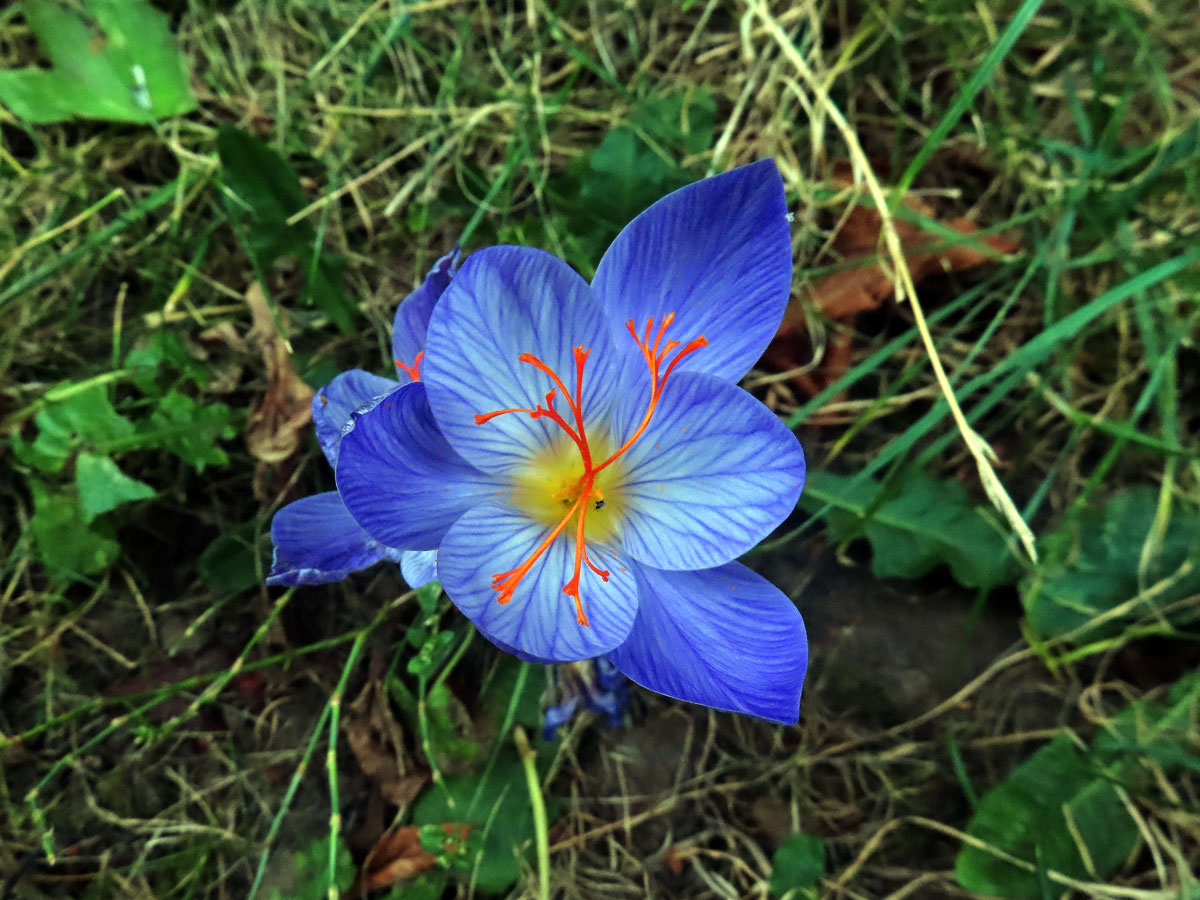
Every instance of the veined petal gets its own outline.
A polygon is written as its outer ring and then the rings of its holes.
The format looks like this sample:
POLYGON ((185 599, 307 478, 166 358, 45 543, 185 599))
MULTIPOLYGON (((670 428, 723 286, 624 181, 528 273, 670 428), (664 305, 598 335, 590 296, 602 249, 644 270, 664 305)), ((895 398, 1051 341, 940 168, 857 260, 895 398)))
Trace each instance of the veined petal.
POLYGON ((639 598, 638 616, 628 639, 607 657, 628 677, 646 688, 678 699, 792 725, 798 720, 800 696, 808 659, 806 633, 800 613, 786 595, 768 581, 737 562, 710 569, 686 572, 665 572, 641 564, 635 569, 639 598))
POLYGON ((495 479, 473 468, 448 445, 430 415, 424 384, 419 382, 397 388, 368 409, 355 414, 341 442, 337 470, 338 489, 351 515, 368 534, 390 547, 412 550, 436 550, 447 529, 468 508, 501 490, 495 479))
POLYGON ((417 589, 437 580, 436 562, 437 550, 423 550, 421 551, 404 551, 400 560, 401 572, 404 579, 412 589, 417 589))
POLYGON ((548 662, 576 661, 595 657, 622 643, 628 635, 638 606, 633 574, 609 546, 590 542, 586 548, 592 561, 611 572, 606 583, 585 565, 581 571, 580 593, 589 625, 579 624, 573 599, 562 591, 574 574, 575 541, 563 535, 556 539, 522 579, 509 602, 501 605, 492 584, 494 575, 514 570, 529 558, 552 529, 498 503, 488 502, 468 510, 446 535, 438 552, 438 573, 447 595, 484 635, 503 648, 518 651, 522 656, 548 662))
MULTIPOLYGON (((752 548, 793 510, 805 479, 805 459, 798 439, 775 415, 749 393, 713 375, 686 371, 671 376, 646 430, 621 459, 626 471, 620 487, 623 507, 620 529, 622 548, 637 561, 662 569, 702 569, 726 563, 752 548)), ((644 385, 624 393, 614 412, 615 434, 630 435, 642 419, 648 400, 648 387, 644 385)))
POLYGON ((374 399, 397 388, 396 381, 358 369, 343 372, 314 394, 311 404, 313 421, 319 443, 331 466, 336 467, 339 446, 343 431, 355 411, 370 404, 374 399))
POLYGON ((629 223, 612 243, 599 264, 592 286, 614 328, 622 330, 630 318, 640 329, 651 315, 659 322, 666 313, 676 314, 672 335, 686 341, 704 333, 710 343, 704 352, 691 355, 679 365, 682 370, 704 371, 735 382, 754 364, 778 329, 789 296, 792 274, 792 252, 783 183, 773 160, 765 159, 684 187, 659 200, 629 223))
POLYGON ((272 568, 266 580, 267 584, 289 586, 327 583, 343 579, 353 572, 367 568, 382 560, 399 561, 401 552, 379 544, 358 526, 335 491, 305 497, 282 508, 274 516, 271 526, 271 536, 274 547, 272 568))
POLYGON ((433 308, 453 277, 461 259, 461 249, 457 244, 451 251, 437 260, 421 284, 402 300, 396 311, 393 324, 392 351, 399 381, 403 384, 411 383, 413 371, 419 373, 420 367, 418 360, 425 348, 426 334, 433 308))
MULTIPOLYGON (((459 454, 479 470, 506 474, 527 463, 532 454, 563 436, 560 427, 547 419, 533 420, 523 411, 500 415, 479 426, 473 416, 504 409, 536 409, 555 386, 551 378, 537 367, 518 358, 528 352, 557 373, 567 391, 576 391, 574 347, 589 347, 583 384, 582 406, 587 425, 601 420, 607 412, 610 391, 618 365, 602 310, 584 280, 565 263, 544 251, 526 247, 498 246, 480 250, 468 258, 433 311, 428 333, 426 366, 422 376, 428 388, 429 403, 440 430, 459 454)), ((565 422, 574 423, 567 400, 559 390, 553 403, 565 422)))

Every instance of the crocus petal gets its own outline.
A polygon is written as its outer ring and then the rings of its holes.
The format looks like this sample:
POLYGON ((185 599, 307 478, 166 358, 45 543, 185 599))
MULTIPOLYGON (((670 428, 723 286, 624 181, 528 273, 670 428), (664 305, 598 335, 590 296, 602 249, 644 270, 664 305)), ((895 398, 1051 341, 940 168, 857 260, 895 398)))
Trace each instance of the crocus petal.
MULTIPOLYGON (((518 360, 528 352, 551 368, 571 393, 576 389, 574 347, 581 346, 590 350, 585 369, 583 397, 586 424, 596 423, 607 411, 608 395, 618 367, 604 315, 584 280, 565 263, 550 254, 528 247, 497 246, 480 250, 468 258, 433 311, 427 338, 427 354, 422 377, 428 387, 429 401, 439 428, 458 453, 477 468, 494 473, 508 473, 526 464, 533 452, 565 437, 559 426, 544 418, 535 421, 523 412, 500 415, 479 426, 473 416, 503 409, 533 409, 546 403, 545 397, 555 386, 550 378, 533 365, 518 360)), ((575 421, 560 390, 554 401, 555 410, 569 423, 575 421)))
POLYGON ((554 741, 558 728, 572 718, 578 709, 579 699, 578 694, 567 698, 560 703, 545 709, 542 736, 544 741, 554 741))
POLYGON ((791 290, 792 255, 783 184, 773 160, 765 159, 683 187, 653 204, 626 226, 603 256, 591 285, 615 328, 622 330, 630 318, 640 330, 651 315, 659 322, 666 313, 676 314, 668 336, 686 342, 704 333, 710 344, 703 352, 692 354, 680 364, 680 369, 702 371, 735 381, 749 370, 777 331, 791 290))
POLYGON ((272 569, 266 580, 268 584, 288 586, 326 583, 341 580, 353 572, 367 568, 382 560, 399 561, 401 552, 379 544, 358 526, 347 510, 337 492, 328 492, 305 497, 282 508, 274 516, 271 526, 271 536, 274 548, 272 569))
MULTIPOLYGON (((701 569, 723 564, 752 548, 793 510, 805 479, 805 461, 798 439, 771 411, 745 391, 712 375, 689 372, 672 374, 646 430, 617 464, 626 467, 621 490, 621 546, 638 562, 664 569, 701 569)), ((648 393, 645 384, 624 393, 613 414, 617 435, 633 434, 647 407, 648 393)))
POLYGON ((738 562, 711 569, 687 572, 666 572, 640 565, 635 568, 640 603, 637 618, 628 639, 607 657, 628 677, 646 688, 675 698, 733 712, 746 713, 788 725, 798 721, 800 695, 808 659, 807 641, 802 617, 792 602, 775 586, 738 562))
POLYGON ((357 369, 340 373, 327 385, 316 392, 312 400, 312 415, 318 440, 331 466, 336 466, 339 445, 344 427, 349 423, 352 413, 368 404, 374 399, 395 389, 398 384, 393 380, 357 369))
POLYGON ((429 271, 421 285, 412 291, 397 307, 393 325, 392 351, 399 381, 404 384, 412 382, 412 371, 421 371, 417 360, 425 348, 426 334, 433 308, 453 277, 461 258, 461 248, 456 245, 450 252, 439 258, 429 271))
POLYGON ((601 544, 588 543, 588 554, 595 564, 611 571, 607 583, 584 565, 581 572, 580 593, 589 625, 578 624, 574 601, 562 591, 573 575, 575 542, 567 537, 557 538, 522 579, 509 602, 501 605, 492 584, 494 574, 509 572, 527 561, 551 529, 497 502, 488 502, 467 511, 445 536, 438 553, 438 573, 447 595, 484 635, 497 644, 538 660, 560 662, 587 659, 604 653, 623 642, 629 634, 638 605, 632 574, 611 549, 601 544))
POLYGON ((355 414, 341 442, 336 473, 338 489, 351 515, 372 537, 391 547, 412 550, 436 550, 447 529, 467 508, 495 494, 499 487, 493 478, 471 467, 446 443, 430 415, 423 382, 397 388, 368 409, 355 414))
POLYGON ((412 589, 417 589, 437 580, 436 562, 437 550, 424 550, 422 551, 404 551, 400 563, 402 576, 412 589))

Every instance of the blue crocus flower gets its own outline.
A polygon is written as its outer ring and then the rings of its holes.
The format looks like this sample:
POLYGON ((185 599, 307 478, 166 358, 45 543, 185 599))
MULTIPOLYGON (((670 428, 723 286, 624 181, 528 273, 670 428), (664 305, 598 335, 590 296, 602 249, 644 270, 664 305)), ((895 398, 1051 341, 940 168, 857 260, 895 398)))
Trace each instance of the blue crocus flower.
MULTIPOLYGON (((369 536, 350 515, 336 490, 303 498, 280 509, 272 520, 273 564, 266 583, 285 586, 334 582, 386 559, 400 564, 405 580, 415 588, 436 579, 434 551, 408 551, 387 546, 369 536)), ((422 283, 398 305, 394 318, 392 347, 397 381, 357 369, 344 372, 315 394, 312 403, 312 414, 318 441, 330 465, 336 467, 341 439, 354 411, 379 396, 418 380, 428 325, 433 308, 455 274, 461 255, 458 246, 435 263, 422 283)))
POLYGON ((336 456, 337 486, 350 516, 380 547, 436 552, 436 573, 451 600, 492 642, 526 660, 561 663, 605 656, 635 683, 676 698, 783 722, 796 722, 808 650, 801 616, 786 595, 736 560, 791 513, 804 482, 805 460, 797 438, 763 405, 737 385, 776 332, 789 294, 792 271, 790 237, 782 180, 768 159, 686 186, 653 205, 625 228, 602 258, 591 286, 556 256, 531 248, 498 245, 470 255, 432 309, 418 383, 405 384, 353 414, 336 456))
POLYGON ((559 700, 545 709, 543 735, 544 740, 554 740, 559 727, 575 716, 581 700, 587 709, 603 717, 609 728, 617 728, 623 720, 628 702, 628 683, 624 675, 607 658, 602 657, 585 662, 567 663, 551 668, 552 687, 559 700))

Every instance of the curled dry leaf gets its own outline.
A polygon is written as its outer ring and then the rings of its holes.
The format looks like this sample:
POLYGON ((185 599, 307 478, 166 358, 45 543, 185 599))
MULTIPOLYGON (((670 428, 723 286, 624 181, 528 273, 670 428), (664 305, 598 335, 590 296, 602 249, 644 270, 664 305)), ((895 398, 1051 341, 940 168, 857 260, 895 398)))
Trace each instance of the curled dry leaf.
POLYGON ((297 374, 292 363, 290 348, 277 329, 261 285, 255 281, 246 292, 245 299, 252 316, 251 338, 260 347, 267 374, 267 385, 259 401, 251 412, 246 428, 246 441, 251 454, 263 464, 277 464, 286 460, 297 451, 311 418, 310 404, 314 392, 297 374))
MULTIPOLYGON (((878 308, 895 294, 895 279, 881 238, 882 218, 877 209, 860 204, 849 211, 830 245, 837 261, 848 265, 867 260, 873 261, 833 273, 806 287, 817 310, 843 327, 831 330, 819 373, 798 375, 791 380, 808 396, 814 396, 845 373, 852 366, 852 330, 857 315, 878 308)), ((1021 249, 1020 241, 1001 235, 982 235, 957 244, 906 219, 894 218, 895 226, 914 285, 935 274, 968 270, 1021 249)), ((807 345, 803 304, 793 302, 786 312, 779 331, 764 357, 771 363, 784 370, 797 367, 807 345)), ((969 218, 962 217, 940 223, 943 227, 963 236, 975 235, 980 226, 969 218)), ((929 220, 937 219, 934 208, 916 196, 905 197, 904 206, 916 215, 929 220)), ((847 186, 852 182, 845 167, 835 167, 834 181, 847 186)))
MULTIPOLYGON (((405 826, 396 829, 385 835, 368 854, 354 886, 343 898, 360 896, 366 892, 391 887, 414 878, 436 865, 436 858, 423 849, 420 839, 420 828, 416 826, 405 826)), ((448 823, 441 826, 447 837, 447 843, 467 840, 471 825, 448 823)))
MULTIPOLYGON (((842 261, 848 263, 878 256, 878 262, 829 274, 809 288, 817 308, 829 318, 843 320, 878 307, 894 294, 894 275, 887 266, 881 239, 882 218, 875 208, 860 205, 852 209, 831 245, 842 261)), ((985 235, 965 243, 950 244, 946 238, 925 230, 913 222, 896 219, 895 225, 914 284, 934 274, 967 270, 1019 249, 1020 243, 1005 236, 985 235)), ((978 224, 966 218, 957 218, 941 224, 961 235, 972 235, 979 230, 978 224)), ((934 219, 934 210, 918 198, 909 197, 904 200, 905 207, 925 218, 934 219)))
POLYGON ((363 773, 375 781, 383 797, 396 806, 405 807, 413 800, 428 780, 428 773, 423 770, 414 770, 407 761, 404 747, 402 730, 392 713, 382 679, 377 675, 369 675, 363 689, 347 709, 343 722, 343 729, 348 743, 363 773))

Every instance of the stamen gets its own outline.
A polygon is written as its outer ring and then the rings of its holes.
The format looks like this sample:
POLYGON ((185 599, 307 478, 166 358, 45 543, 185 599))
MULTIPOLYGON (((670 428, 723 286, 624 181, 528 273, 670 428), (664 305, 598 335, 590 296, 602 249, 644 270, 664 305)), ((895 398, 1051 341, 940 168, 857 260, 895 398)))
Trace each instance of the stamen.
MULTIPOLYGON (((652 316, 647 319, 643 335, 639 337, 632 319, 625 324, 642 354, 650 373, 651 393, 647 409, 639 426, 618 450, 598 465, 594 464, 586 433, 582 408, 582 389, 585 365, 591 350, 580 345, 573 348, 575 367, 575 390, 571 392, 551 367, 530 353, 522 353, 517 360, 533 366, 550 378, 554 387, 545 397, 545 404, 533 408, 508 408, 474 415, 475 423, 481 425, 498 416, 513 413, 525 413, 532 419, 548 418, 564 430, 579 449, 583 471, 578 481, 553 495, 572 500, 569 510, 533 551, 527 559, 514 569, 493 575, 492 587, 498 592, 498 603, 508 604, 522 579, 575 518, 575 554, 573 575, 562 591, 574 600, 578 624, 589 626, 580 595, 580 579, 584 564, 607 584, 611 572, 597 566, 588 555, 586 547, 586 522, 590 500, 595 502, 594 510, 603 510, 606 504, 603 493, 596 485, 597 475, 625 453, 641 436, 647 428, 670 375, 683 358, 708 344, 703 334, 693 339, 676 352, 664 370, 663 363, 681 344, 676 340, 663 341, 666 332, 674 320, 674 312, 663 315, 651 344, 656 319, 652 316), (554 399, 560 393, 574 417, 574 429, 554 408, 554 399)), ((416 367, 420 361, 420 354, 411 370, 403 366, 416 379, 416 367)))
POLYGON ((424 355, 424 350, 418 352, 411 366, 407 365, 398 359, 394 360, 395 365, 399 368, 404 370, 414 382, 419 381, 419 367, 424 355))

